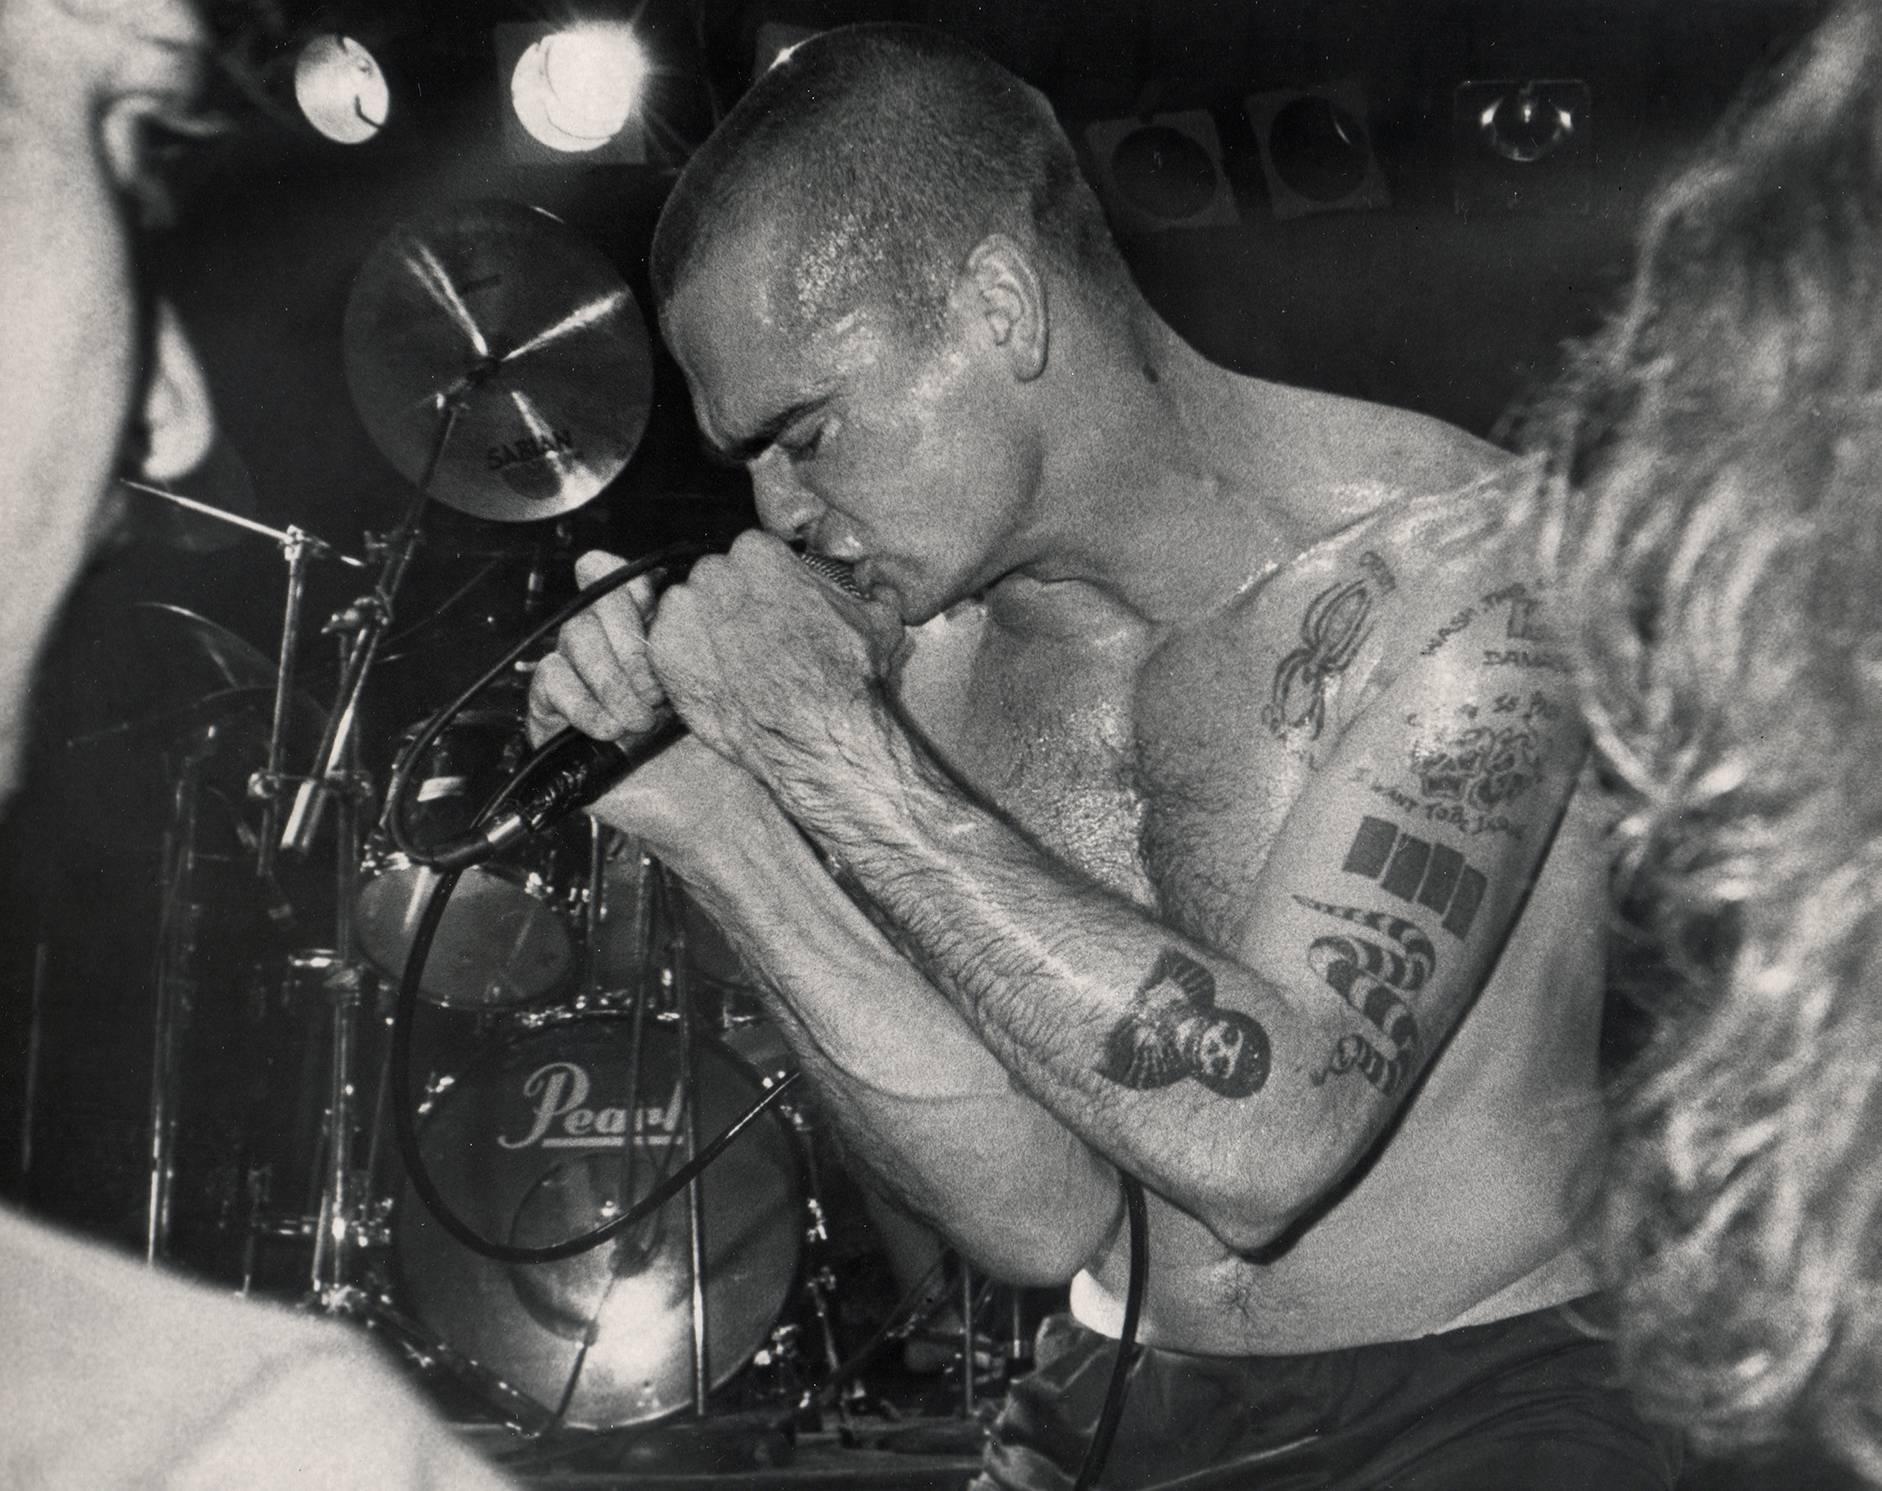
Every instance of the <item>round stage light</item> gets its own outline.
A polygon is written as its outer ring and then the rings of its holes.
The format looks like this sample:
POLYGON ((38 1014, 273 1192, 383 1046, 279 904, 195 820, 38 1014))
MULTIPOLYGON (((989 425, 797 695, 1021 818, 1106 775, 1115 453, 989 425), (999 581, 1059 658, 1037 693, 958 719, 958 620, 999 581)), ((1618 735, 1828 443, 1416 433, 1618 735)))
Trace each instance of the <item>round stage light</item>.
POLYGON ((386 77, 370 51, 351 37, 329 33, 310 38, 297 57, 294 72, 294 96, 310 124, 327 139, 352 146, 374 138, 389 118, 390 96, 386 77))
POLYGON ((519 120, 531 136, 550 149, 579 154, 600 148, 620 132, 640 102, 648 70, 647 58, 632 30, 625 26, 597 24, 554 33, 532 43, 521 55, 511 79, 512 100, 519 120))
POLYGON ((1371 149, 1363 122, 1334 98, 1305 94, 1282 107, 1272 119, 1268 145, 1274 171, 1287 186, 1311 203, 1332 203, 1351 195, 1365 183, 1370 167, 1371 149))
POLYGON ((1216 188, 1216 166, 1206 149, 1190 136, 1168 126, 1152 124, 1133 131, 1118 143, 1111 156, 1111 171, 1118 190, 1141 212, 1157 220, 1181 221, 1204 211, 1214 199, 1216 188))

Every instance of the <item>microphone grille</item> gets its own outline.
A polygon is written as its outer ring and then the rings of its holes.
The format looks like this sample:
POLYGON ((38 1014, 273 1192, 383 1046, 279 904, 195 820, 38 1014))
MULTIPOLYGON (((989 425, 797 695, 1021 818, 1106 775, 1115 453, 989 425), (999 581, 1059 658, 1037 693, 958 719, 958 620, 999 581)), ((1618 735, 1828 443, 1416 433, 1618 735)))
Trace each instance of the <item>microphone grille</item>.
POLYGON ((822 579, 856 599, 866 599, 854 579, 852 565, 826 555, 809 552, 800 552, 798 558, 822 579))

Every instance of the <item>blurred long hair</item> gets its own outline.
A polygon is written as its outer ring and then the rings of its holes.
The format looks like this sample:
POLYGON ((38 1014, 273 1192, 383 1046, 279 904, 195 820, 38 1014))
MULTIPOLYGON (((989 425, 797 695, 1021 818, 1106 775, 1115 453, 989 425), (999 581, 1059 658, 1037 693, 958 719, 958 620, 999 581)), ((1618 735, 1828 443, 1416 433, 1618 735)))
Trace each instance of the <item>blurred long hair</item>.
POLYGON ((1618 871, 1671 965, 1650 1043, 1622 1077, 1605 1239, 1619 1294, 1619 1341, 1633 1385, 1655 1412, 1688 1425, 1702 1449, 1771 1444, 1803 1429, 1882 1483, 1882 0, 1845 0, 1736 110, 1654 202, 1629 300, 1519 433, 1537 459, 1539 541, 1560 585, 1557 613, 1575 649, 1591 735, 1619 796, 1618 871))

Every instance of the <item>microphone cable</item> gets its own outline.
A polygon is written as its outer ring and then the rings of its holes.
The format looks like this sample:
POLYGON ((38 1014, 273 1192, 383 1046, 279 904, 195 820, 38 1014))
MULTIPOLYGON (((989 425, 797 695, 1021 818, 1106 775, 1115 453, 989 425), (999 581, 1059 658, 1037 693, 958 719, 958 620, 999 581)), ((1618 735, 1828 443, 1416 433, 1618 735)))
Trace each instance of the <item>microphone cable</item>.
POLYGON ((1126 1206, 1130 1247, 1126 1304, 1115 1359, 1101 1410, 1073 1485, 1073 1491, 1092 1491, 1109 1455, 1124 1408, 1130 1372, 1138 1356, 1136 1341, 1148 1271, 1147 1207, 1142 1186, 1136 1178, 1120 1170, 1120 1185, 1126 1206))
MULTIPOLYGON (((606 595, 643 574, 713 552, 707 545, 684 543, 661 548, 591 583, 531 630, 450 702, 433 714, 401 754, 388 785, 384 824, 397 849, 437 876, 426 891, 396 992, 391 1035, 392 1099, 395 1140, 410 1183, 427 1210, 453 1239, 480 1256, 508 1264, 535 1265, 565 1260, 606 1244, 659 1209, 693 1182, 730 1144, 793 1086, 800 1074, 788 1073, 682 1167, 653 1188, 647 1196, 601 1226, 553 1244, 527 1247, 487 1238, 455 1212, 434 1181, 419 1146, 413 1092, 413 1031, 425 965, 463 868, 441 863, 409 837, 402 819, 413 766, 455 718, 545 636, 606 595)), ((481 827, 506 802, 540 774, 550 751, 547 743, 528 758, 477 813, 474 824, 481 827)))
POLYGON ((451 1237, 480 1256, 508 1264, 543 1264, 565 1260, 603 1245, 662 1207, 701 1174, 749 1126, 780 1099, 800 1079, 797 1071, 783 1075, 754 1103, 683 1166, 653 1188, 647 1196, 601 1226, 553 1244, 526 1247, 487 1238, 455 1212, 438 1188, 419 1149, 412 1089, 412 1035, 424 966, 445 909, 462 872, 446 869, 428 889, 398 987, 392 1021, 391 1054, 395 1138, 411 1184, 428 1211, 451 1237))
MULTIPOLYGON (((603 597, 640 576, 671 565, 690 562, 717 551, 700 543, 679 543, 660 548, 581 588, 573 597, 532 628, 454 698, 435 712, 398 756, 389 779, 382 823, 397 850, 418 866, 440 871, 455 867, 451 861, 438 858, 431 846, 421 845, 411 838, 404 814, 413 768, 447 727, 490 686, 513 669, 515 663, 550 634, 603 597)), ((499 798, 508 799, 530 778, 554 742, 545 742, 504 786, 499 798)), ((479 816, 480 821, 498 806, 494 801, 479 816)))
MULTIPOLYGON (((586 586, 512 646, 482 674, 430 718, 398 758, 388 785, 383 823, 397 850, 438 875, 426 894, 398 986, 392 1023, 391 1057, 395 1137, 408 1179, 426 1208, 450 1236, 476 1254, 507 1264, 536 1265, 565 1260, 602 1246, 659 1209, 691 1184, 724 1150, 799 1080, 801 1072, 788 1072, 686 1164, 617 1217, 604 1224, 551 1245, 523 1246, 487 1239, 453 1210, 432 1179, 419 1147, 412 1093, 412 1034, 425 963, 464 866, 439 862, 408 837, 402 814, 413 766, 450 723, 540 640, 620 586, 664 566, 693 561, 715 550, 699 543, 680 543, 659 549, 586 586)), ((1141 1183, 1120 1170, 1131 1251, 1124 1318, 1102 1408, 1072 1490, 1091 1491, 1110 1453, 1127 1395, 1148 1271, 1147 1209, 1141 1183)), ((472 827, 480 827, 537 775, 566 730, 533 753, 478 812, 472 827)))

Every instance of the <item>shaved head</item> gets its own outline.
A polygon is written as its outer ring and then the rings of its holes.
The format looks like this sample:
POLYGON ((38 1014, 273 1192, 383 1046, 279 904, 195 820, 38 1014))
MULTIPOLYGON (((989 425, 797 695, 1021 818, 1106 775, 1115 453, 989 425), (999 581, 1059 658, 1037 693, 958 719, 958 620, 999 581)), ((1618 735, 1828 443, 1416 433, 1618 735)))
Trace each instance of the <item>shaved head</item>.
POLYGON ((650 265, 656 305, 663 308, 683 280, 717 245, 770 234, 790 277, 784 306, 809 325, 865 302, 886 305, 911 332, 937 329, 947 296, 972 249, 991 233, 1003 233, 1035 254, 1043 268, 1093 290, 1119 289, 1130 283, 1095 196, 1079 172, 1075 153, 1042 96, 980 53, 939 33, 904 25, 862 25, 826 32, 803 44, 759 79, 682 172, 655 232, 650 265))

